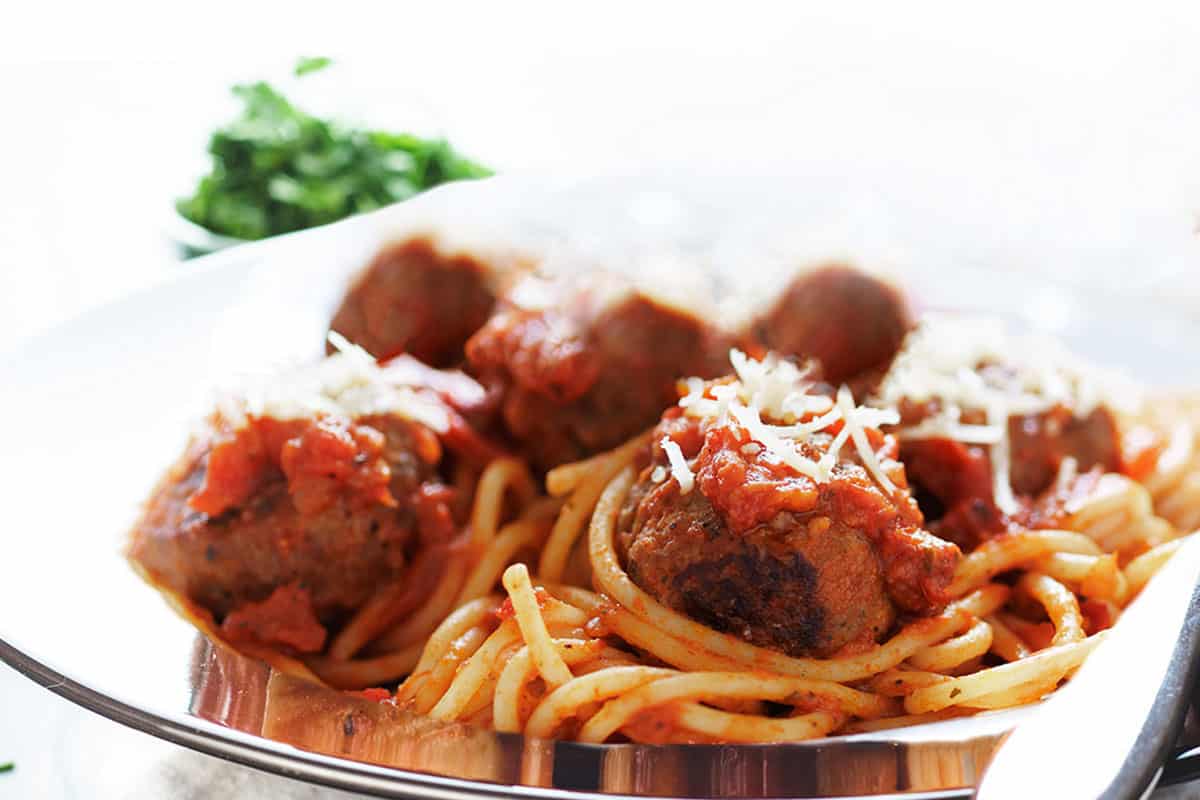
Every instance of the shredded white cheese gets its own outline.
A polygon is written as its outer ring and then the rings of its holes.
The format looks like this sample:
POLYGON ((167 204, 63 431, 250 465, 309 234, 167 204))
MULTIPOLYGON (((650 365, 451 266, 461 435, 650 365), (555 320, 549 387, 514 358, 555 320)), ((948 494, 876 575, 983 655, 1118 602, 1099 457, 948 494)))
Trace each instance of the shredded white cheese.
POLYGON ((997 401, 989 405, 987 413, 989 424, 1001 428, 1002 434, 990 448, 990 461, 992 472, 993 500, 997 507, 1007 514, 1014 514, 1020 509, 1011 486, 1010 472, 1011 468, 1011 446, 1007 432, 1008 410, 1002 402, 997 401))
POLYGON ((322 360, 244 387, 237 397, 228 397, 218 401, 218 412, 236 427, 248 416, 281 419, 295 419, 327 414, 355 418, 371 415, 396 415, 422 424, 439 433, 449 431, 450 421, 446 408, 410 385, 411 378, 378 363, 367 351, 351 343, 332 330, 328 339, 338 351, 322 360))
POLYGON ((1076 458, 1069 456, 1064 458, 1060 464, 1058 473, 1055 480, 1055 485, 1058 490, 1063 490, 1069 487, 1078 475, 1078 462, 1076 458))
MULTIPOLYGON (((888 495, 895 494, 896 487, 884 472, 878 458, 868 442, 860 417, 860 409, 856 408, 849 388, 844 385, 839 388, 837 395, 837 404, 844 421, 844 428, 849 434, 865 467, 888 495)), ((897 415, 894 421, 899 421, 897 415)))
POLYGON ((734 419, 747 430, 751 437, 779 460, 799 473, 807 476, 818 482, 823 482, 829 480, 829 471, 822 468, 821 464, 803 455, 791 440, 785 439, 776 432, 776 426, 769 425, 761 419, 758 409, 738 403, 731 406, 729 410, 734 419))
POLYGON ((1019 508, 1009 478, 1011 450, 1007 429, 1010 417, 1044 412, 1059 404, 1069 408, 1078 416, 1086 416, 1103 402, 1117 407, 1136 406, 1139 399, 1129 383, 1117 376, 1083 363, 1056 341, 1046 337, 1013 335, 1000 320, 952 315, 927 315, 907 338, 873 402, 893 408, 905 400, 914 403, 937 401, 937 411, 917 424, 897 432, 902 439, 944 438, 988 447, 993 474, 994 501, 1001 510, 1011 514, 1019 508), (960 421, 965 410, 985 414, 984 424, 965 424, 960 421))
POLYGON ((668 437, 664 436, 661 441, 661 446, 667 456, 672 476, 677 481, 682 495, 690 493, 694 485, 694 476, 679 446, 668 437))
MULTIPOLYGON (((735 349, 729 355, 738 380, 706 388, 704 381, 690 379, 686 382, 687 392, 679 404, 689 417, 714 419, 719 425, 730 418, 747 431, 753 441, 742 445, 742 452, 752 456, 765 451, 774 459, 819 483, 829 482, 840 459, 842 448, 851 441, 869 474, 886 493, 894 493, 897 489, 884 471, 867 439, 865 428, 897 423, 900 417, 894 410, 856 406, 847 386, 840 389, 836 401, 824 395, 811 393, 813 382, 804 370, 770 353, 760 362, 735 349), (802 447, 806 442, 823 451, 819 461, 810 458, 802 447), (836 436, 825 432, 840 421, 844 423, 836 436)), ((663 441, 668 458, 673 457, 663 441)))

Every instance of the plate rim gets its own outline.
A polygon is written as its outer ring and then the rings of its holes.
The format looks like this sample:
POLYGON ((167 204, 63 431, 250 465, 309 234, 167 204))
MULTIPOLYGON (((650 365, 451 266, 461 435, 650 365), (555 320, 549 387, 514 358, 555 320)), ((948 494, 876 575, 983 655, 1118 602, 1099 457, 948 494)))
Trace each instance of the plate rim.
MULTIPOLYGON (((391 797, 442 797, 452 799, 471 797, 535 798, 564 797, 595 800, 629 795, 470 780, 322 754, 233 729, 188 713, 153 711, 98 689, 16 646, 0 634, 0 659, 36 683, 75 704, 118 723, 205 754, 291 778, 331 787, 391 797)), ((70 328, 87 325, 90 318, 185 283, 206 280, 209 275, 233 268, 256 269, 269 260, 266 254, 302 238, 323 236, 332 226, 344 231, 374 226, 392 219, 396 209, 384 209, 332 225, 253 242, 173 265, 173 269, 138 288, 106 302, 94 305, 51 325, 16 338, 0 346, 0 365, 11 359, 18 362, 32 344, 70 328)), ((1120 300, 1135 316, 1159 311, 1200 331, 1200 323, 1174 309, 1161 309, 1149 300, 1120 300)), ((969 797, 970 788, 879 794, 871 798, 946 798, 969 797)), ((1106 305, 1118 299, 1112 294, 1096 291, 1083 296, 1106 305)), ((964 268, 992 276, 1003 274, 998 268, 969 266, 964 268)), ((1035 284, 1063 289, 1061 283, 1043 276, 1035 284)), ((576 748, 607 748, 612 746, 568 743, 576 748)), ((721 745, 677 745, 668 747, 717 748, 721 745)), ((1093 307, 1081 296, 1078 303, 1092 313, 1093 307)), ((496 734, 524 739, 517 734, 496 734)), ((632 745, 659 748, 664 746, 632 745)))

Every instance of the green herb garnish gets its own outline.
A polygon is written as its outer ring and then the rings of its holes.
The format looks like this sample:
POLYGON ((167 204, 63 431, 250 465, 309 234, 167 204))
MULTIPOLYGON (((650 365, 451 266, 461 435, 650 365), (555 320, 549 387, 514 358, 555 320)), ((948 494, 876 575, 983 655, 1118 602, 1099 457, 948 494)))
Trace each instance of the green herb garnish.
POLYGON ((295 76, 301 76, 318 71, 327 67, 332 63, 332 59, 325 57, 306 57, 300 59, 294 69, 295 76))
POLYGON ((0 765, 0 774, 10 772, 15 769, 15 762, 7 762, 0 765))
MULTIPOLYGON (((186 218, 218 234, 251 240, 325 224, 402 200, 445 182, 490 176, 492 171, 461 156, 444 140, 423 138, 410 134, 358 129, 312 116, 291 104, 282 94, 265 82, 235 86, 233 92, 243 103, 242 115, 212 134, 208 149, 213 161, 210 173, 201 179, 193 195, 177 200, 176 209, 186 218)), ((306 58, 297 65, 296 74, 306 74, 329 65, 329 58, 306 58)))

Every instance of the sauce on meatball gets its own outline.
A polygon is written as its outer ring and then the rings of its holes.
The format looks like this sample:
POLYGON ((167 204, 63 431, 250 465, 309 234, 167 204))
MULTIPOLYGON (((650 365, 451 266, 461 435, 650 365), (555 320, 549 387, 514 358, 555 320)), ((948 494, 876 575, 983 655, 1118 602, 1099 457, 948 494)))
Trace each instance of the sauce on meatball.
POLYGON ((330 357, 316 367, 274 380, 265 398, 227 403, 214 413, 154 491, 132 535, 129 556, 160 586, 210 615, 228 639, 280 647, 291 652, 317 652, 325 645, 326 633, 364 603, 376 588, 403 577, 418 552, 448 546, 466 515, 469 500, 448 485, 448 461, 483 464, 499 451, 473 431, 451 401, 483 396, 483 390, 459 372, 426 381, 428 369, 405 361, 379 367, 364 351, 353 349, 330 357), (293 399, 297 387, 310 392, 293 399))
POLYGON ((1052 524, 1034 511, 1040 496, 1051 490, 1066 465, 1074 473, 1120 471, 1137 456, 1123 452, 1116 409, 1096 398, 1122 395, 1099 385, 1110 377, 1080 364, 1060 348, 1035 338, 1015 337, 999 322, 934 314, 921 321, 882 380, 878 400, 898 408, 901 421, 891 429, 900 440, 900 455, 932 529, 967 550, 1008 528, 1052 524))
MULTIPOLYGON (((798 387, 812 410, 782 419, 760 408, 698 416, 679 406, 664 413, 621 517, 618 545, 631 578, 659 601, 714 628, 794 656, 828 656, 876 643, 888 632, 899 613, 926 614, 940 609, 948 600, 946 590, 960 555, 958 548, 928 533, 896 456, 896 441, 872 426, 860 427, 875 464, 868 466, 843 431, 847 421, 820 422, 834 415, 828 386, 798 387), (692 474, 689 491, 675 476, 671 452, 675 447, 692 474), (780 456, 779 447, 795 447, 795 456, 817 466, 808 475, 780 456), (778 443, 764 440, 807 428, 810 434, 778 443), (883 471, 888 486, 881 485, 871 466, 883 471)), ((715 388, 733 384, 722 380, 692 391, 706 401, 715 388)))
POLYGON ((713 377, 723 372, 728 341, 711 323, 654 299, 615 276, 591 276, 585 279, 527 277, 506 298, 498 311, 467 344, 469 366, 501 401, 501 414, 507 434, 538 468, 547 469, 614 447, 654 424, 662 410, 676 400, 676 379, 689 375, 713 377))

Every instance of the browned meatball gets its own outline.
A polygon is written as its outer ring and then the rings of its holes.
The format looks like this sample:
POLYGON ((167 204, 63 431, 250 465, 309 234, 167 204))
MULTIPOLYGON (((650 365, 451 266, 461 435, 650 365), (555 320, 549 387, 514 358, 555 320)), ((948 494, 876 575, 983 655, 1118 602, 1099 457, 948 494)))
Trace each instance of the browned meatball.
MULTIPOLYGON (((1053 522, 1034 512, 1033 501, 1051 488, 1066 458, 1073 458, 1079 473, 1098 468, 1106 472, 1117 471, 1122 465, 1121 440, 1114 413, 1103 405, 1080 417, 1061 404, 1045 412, 1010 417, 1007 426, 1010 454, 1009 482, 1020 508, 1007 514, 996 505, 993 489, 993 473, 989 448, 942 437, 904 439, 899 453, 930 522, 930 529, 968 551, 984 540, 1009 528, 1012 524, 1040 526, 1053 522)), ((915 425, 928 416, 930 404, 906 408, 904 425, 915 425)), ((967 412, 965 421, 982 420, 982 416, 967 412)))
POLYGON ((441 254, 429 240, 421 238, 393 245, 381 251, 355 279, 330 323, 330 328, 382 360, 405 352, 430 365, 441 367, 462 363, 464 342, 487 320, 495 301, 491 285, 490 267, 468 256, 449 256, 441 254))
POLYGON ((793 281, 769 310, 751 325, 750 338, 767 349, 778 353, 819 360, 825 379, 834 384, 842 383, 868 372, 885 368, 897 352, 913 323, 912 311, 900 291, 882 280, 847 266, 831 265, 806 272, 793 281))
POLYGON ((966 549, 1012 527, 1054 523, 1029 516, 1037 498, 1049 489, 1070 459, 1076 472, 1121 470, 1125 462, 1117 416, 1112 403, 1120 401, 1126 391, 1119 380, 1084 365, 1052 341, 1012 334, 998 319, 932 313, 909 336, 876 391, 877 401, 897 408, 901 419, 895 429, 902 442, 900 455, 932 529, 966 549), (1008 462, 1007 474, 998 474, 997 459, 1008 462))
POLYGON ((1078 469, 1085 471, 1097 466, 1107 471, 1116 471, 1121 464, 1120 435, 1113 412, 1104 406, 1093 409, 1085 416, 1077 415, 1065 406, 1058 405, 1046 412, 1011 418, 1008 427, 1012 450, 1010 474, 1013 491, 1019 495, 1036 495, 1048 488, 1058 473, 1065 458, 1074 458, 1078 469))
MULTIPOLYGON (((733 418, 693 418, 669 409, 654 434, 648 460, 619 520, 618 545, 631 578, 661 602, 713 628, 794 656, 827 656, 876 643, 890 630, 898 612, 929 613, 947 603, 946 590, 960 555, 956 547, 922 530, 922 517, 906 488, 903 469, 894 459, 895 441, 873 429, 865 431, 896 491, 890 495, 868 474, 850 446, 841 453, 827 481, 818 482, 780 461, 733 418), (670 470, 663 439, 675 444, 694 475, 694 484, 686 493, 670 470)), ((797 445, 806 456, 818 461, 831 444, 831 436, 819 434, 797 445)))
POLYGON ((506 431, 538 468, 547 469, 611 448, 653 425, 662 409, 676 400, 676 379, 691 375, 711 377, 725 370, 728 339, 706 321, 664 304, 607 275, 601 281, 529 278, 517 285, 494 316, 466 345, 469 365, 487 386, 502 397, 501 411, 506 431), (537 305, 524 304, 523 298, 538 296, 537 305))
MULTIPOLYGON (((291 388, 256 403, 253 415, 242 406, 222 406, 155 489, 132 533, 129 556, 158 586, 211 615, 227 637, 309 652, 321 649, 327 629, 340 623, 380 586, 403 577, 417 553, 433 553, 449 544, 467 511, 466 499, 443 483, 448 459, 476 471, 498 451, 471 430, 446 397, 470 400, 484 391, 462 374, 427 375, 428 368, 401 359, 393 369, 365 367, 355 354, 338 354, 315 366, 313 375, 325 382, 319 398, 294 401, 291 388), (421 379, 431 388, 411 385, 421 379)), ((285 376, 278 385, 293 386, 285 376)))
POLYGON ((279 467, 264 469, 249 497, 212 515, 198 510, 188 502, 205 487, 215 436, 196 440, 156 489, 136 530, 132 556, 172 586, 220 617, 246 602, 263 600, 276 586, 298 581, 307 589, 320 616, 356 607, 379 579, 403 567, 416 524, 410 500, 423 481, 433 479, 433 468, 415 455, 408 421, 374 420, 373 429, 385 428, 391 474, 388 489, 397 504, 369 501, 350 489, 335 491, 317 508, 300 509, 296 490, 279 467))

